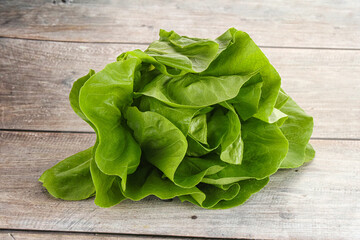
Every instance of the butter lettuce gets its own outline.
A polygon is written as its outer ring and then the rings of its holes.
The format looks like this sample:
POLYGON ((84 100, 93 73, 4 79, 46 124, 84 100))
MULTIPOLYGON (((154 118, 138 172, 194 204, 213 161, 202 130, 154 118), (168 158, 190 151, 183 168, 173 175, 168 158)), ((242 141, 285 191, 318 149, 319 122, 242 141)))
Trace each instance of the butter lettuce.
POLYGON ((254 193, 262 189, 269 182, 269 177, 281 168, 295 168, 313 159, 316 153, 309 143, 313 128, 313 118, 308 115, 280 88, 281 82, 280 76, 259 48, 245 32, 231 28, 215 40, 192 38, 161 30, 159 40, 152 42, 146 51, 136 50, 123 53, 116 60, 97 73, 93 70, 75 82, 70 93, 70 103, 75 113, 93 128, 97 137, 93 147, 69 157, 44 172, 39 180, 52 196, 67 200, 80 200, 95 196, 95 203, 101 207, 111 207, 126 199, 137 201, 152 194, 162 199, 179 197, 181 201, 188 201, 201 207, 211 209, 224 209, 242 204, 254 193))

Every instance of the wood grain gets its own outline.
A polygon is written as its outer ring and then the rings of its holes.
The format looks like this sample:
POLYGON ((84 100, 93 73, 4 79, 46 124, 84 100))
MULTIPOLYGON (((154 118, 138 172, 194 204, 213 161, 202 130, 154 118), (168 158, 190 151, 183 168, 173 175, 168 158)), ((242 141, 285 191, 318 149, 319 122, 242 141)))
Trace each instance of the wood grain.
POLYGON ((72 233, 56 232, 34 231, 16 231, 0 230, 0 239, 3 240, 75 240, 115 240, 119 239, 134 240, 144 239, 149 240, 177 240, 175 239, 183 240, 190 238, 171 237, 153 236, 141 236, 127 235, 111 234, 83 233, 72 233))
POLYGON ((0 229, 23 229, 112 233, 186 236, 230 238, 283 239, 360 239, 360 204, 358 200, 360 196, 360 141, 315 140, 311 142, 317 151, 317 155, 314 161, 298 169, 280 171, 272 177, 268 186, 249 200, 246 204, 229 210, 205 210, 188 203, 181 203, 177 200, 166 202, 150 197, 138 202, 126 201, 112 208, 104 209, 95 206, 92 199, 81 201, 63 201, 52 198, 37 180, 43 171, 65 157, 91 145, 94 140, 94 134, 54 133, 0 132, 2 141, 0 143, 0 229))
POLYGON ((74 0, 64 4, 59 0, 50 1, 46 0, 30 1, 22 0, 20 1, 2 1, 0 8, 0 36, 7 37, 67 41, 94 42, 116 42, 147 43, 156 39, 160 28, 176 31, 183 35, 211 38, 218 36, 230 27, 235 27, 249 33, 254 39, 256 43, 263 46, 337 48, 360 48, 360 14, 360 1, 334 1, 288 1, 284 0, 264 1, 259 0, 251 1, 218 0, 198 1, 183 0, 167 1, 156 0, 150 1, 137 0, 111 1, 106 0, 98 1, 87 0, 83 1, 74 0))
MULTIPOLYGON (((122 52, 139 48, 144 50, 147 46, 130 44, 111 44, 69 43, 0 39, 0 99, 1 103, 0 120, 0 129, 23 129, 61 131, 93 131, 89 126, 73 113, 68 100, 68 96, 72 84, 75 79, 87 73, 89 68, 100 70, 108 63, 112 62, 122 52)), ((358 83, 360 74, 360 51, 333 50, 262 48, 282 77, 283 87, 308 113, 314 116, 315 122, 313 137, 318 138, 360 138, 360 87, 358 83)))
POLYGON ((182 0, 165 1, 125 0, 120 1, 104 0, 59 0, 11 1, 0 1, 0 239, 8 240, 57 239, 105 239, 177 239, 200 238, 302 239, 360 239, 360 97, 360 14, 360 1, 348 0, 291 1, 281 0, 266 1, 256 0, 249 1, 217 0, 198 1, 182 0), (178 200, 162 201, 154 197, 149 197, 138 202, 126 201, 112 208, 104 209, 95 206, 92 199, 81 201, 64 201, 52 198, 37 180, 42 172, 64 158, 92 145, 95 139, 92 129, 72 112, 68 100, 68 94, 75 79, 87 73, 89 68, 100 70, 122 52, 139 48, 144 50, 149 42, 157 39, 159 29, 174 30, 183 35, 210 38, 214 38, 231 26, 247 32, 262 49, 282 76, 284 89, 310 114, 314 116, 315 125, 312 143, 317 152, 315 160, 298 169, 282 170, 272 176, 269 184, 242 206, 227 210, 206 210, 178 200))

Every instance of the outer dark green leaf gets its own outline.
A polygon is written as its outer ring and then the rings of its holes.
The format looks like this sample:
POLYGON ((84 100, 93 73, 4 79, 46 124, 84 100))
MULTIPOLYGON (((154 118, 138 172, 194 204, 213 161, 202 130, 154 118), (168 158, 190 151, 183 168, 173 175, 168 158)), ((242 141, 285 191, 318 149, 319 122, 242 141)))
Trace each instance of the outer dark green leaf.
POLYGON ((93 184, 90 172, 90 162, 92 159, 92 148, 88 149, 71 156, 60 162, 51 168, 45 171, 39 179, 40 182, 42 182, 44 187, 46 187, 50 194, 57 198, 68 200, 80 200, 85 199, 93 195, 95 192, 94 184, 93 184))
POLYGON ((95 151, 95 161, 100 170, 106 174, 120 176, 125 187, 127 175, 135 171, 140 161, 141 149, 134 139, 130 132, 124 124, 121 111, 132 102, 133 83, 135 77, 135 73, 139 65, 139 60, 131 57, 130 59, 109 64, 101 71, 92 76, 82 87, 80 93, 80 107, 86 117, 90 120, 97 130, 98 139, 99 143, 95 151))

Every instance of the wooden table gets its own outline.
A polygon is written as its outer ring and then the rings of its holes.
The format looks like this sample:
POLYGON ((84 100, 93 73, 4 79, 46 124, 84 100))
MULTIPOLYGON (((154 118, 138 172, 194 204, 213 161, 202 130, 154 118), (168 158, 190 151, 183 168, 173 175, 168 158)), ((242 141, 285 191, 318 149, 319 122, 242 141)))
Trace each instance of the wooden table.
POLYGON ((360 31, 360 1, 299 1, 274 0, 265 2, 257 0, 239 2, 232 0, 189 1, 185 0, 162 1, 158 0, 151 1, 139 0, 109 1, 74 0, 0 1, 0 99, 1 103, 0 178, 0 239, 140 239, 149 238, 160 239, 201 237, 205 238, 304 239, 360 239, 360 31), (272 177, 268 186, 242 206, 227 210, 205 210, 188 203, 181 203, 176 199, 164 202, 151 197, 138 202, 126 201, 112 208, 104 209, 95 206, 92 199, 77 202, 63 201, 52 198, 37 180, 43 171, 68 156, 92 145, 95 136, 89 127, 69 108, 68 95, 73 81, 87 72, 89 68, 100 70, 122 52, 138 48, 143 49, 156 38, 160 28, 172 29, 183 35, 214 38, 232 26, 248 32, 265 53, 282 76, 284 89, 309 113, 314 116, 315 126, 311 142, 318 153, 313 162, 297 169, 279 171, 272 177))

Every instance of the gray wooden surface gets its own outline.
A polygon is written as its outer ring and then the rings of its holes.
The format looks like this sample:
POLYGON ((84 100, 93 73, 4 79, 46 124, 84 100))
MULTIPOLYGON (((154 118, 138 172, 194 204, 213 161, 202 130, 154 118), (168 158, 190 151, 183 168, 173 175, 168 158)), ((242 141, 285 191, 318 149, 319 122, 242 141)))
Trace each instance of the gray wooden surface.
POLYGON ((9 1, 0 0, 0 227, 0 239, 131 239, 180 237, 278 239, 360 239, 360 32, 360 1, 292 1, 278 0, 269 2, 257 1, 197 1, 89 1, 9 1), (259 45, 282 76, 283 88, 308 112, 314 116, 315 125, 312 143, 318 154, 314 161, 298 169, 280 171, 271 177, 269 185, 243 205, 232 209, 211 211, 198 208, 188 203, 181 203, 177 200, 166 202, 150 197, 138 202, 126 201, 110 209, 102 209, 95 206, 92 199, 78 202, 67 202, 54 199, 43 189, 37 179, 43 171, 67 156, 91 146, 95 136, 90 128, 72 112, 68 102, 68 93, 74 80, 87 73, 89 68, 100 70, 122 52, 138 48, 145 49, 146 44, 156 39, 159 28, 172 29, 183 35, 202 37, 215 37, 232 26, 248 32, 259 45))
POLYGON ((18 1, 2 1, 0 20, 1 25, 4 30, 0 36, 49 40, 87 42, 109 42, 148 43, 157 38, 159 28, 172 29, 184 34, 208 38, 217 36, 230 27, 236 27, 249 33, 259 45, 264 46, 334 48, 359 49, 359 23, 360 2, 356 0, 332 1, 323 0, 313 1, 309 0, 305 1, 295 0, 291 1, 281 0, 264 1, 260 0, 237 1, 233 0, 210 0, 204 1, 182 0, 165 1, 159 0, 124 0, 120 1, 108 0, 87 0, 79 1, 63 0, 70 4, 61 4, 62 0, 45 0, 33 1, 22 0, 18 1))
MULTIPOLYGON (((179 238, 175 237, 149 236, 142 236, 122 234, 110 234, 88 233, 61 232, 47 231, 35 231, 13 230, 0 230, 0 239, 3 240, 75 240, 109 240, 140 240, 144 239, 145 240, 175 240, 179 238)), ((187 239, 192 239, 190 238, 180 238, 182 240, 187 239)))

